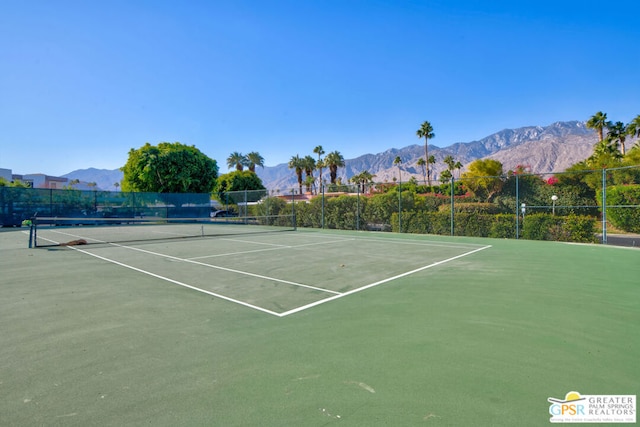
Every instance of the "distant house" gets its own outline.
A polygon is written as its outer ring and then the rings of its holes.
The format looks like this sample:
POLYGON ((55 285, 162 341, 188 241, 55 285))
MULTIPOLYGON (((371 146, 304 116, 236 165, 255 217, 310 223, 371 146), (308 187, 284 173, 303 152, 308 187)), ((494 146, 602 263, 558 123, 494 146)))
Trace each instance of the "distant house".
POLYGON ((29 184, 32 188, 62 189, 69 185, 69 180, 66 178, 51 176, 43 174, 26 174, 24 175, 13 175, 13 180, 18 179, 23 182, 29 184))
POLYGON ((13 178, 12 177, 12 171, 13 170, 9 169, 0 168, 0 178, 2 178, 6 180, 7 182, 11 182, 13 178))

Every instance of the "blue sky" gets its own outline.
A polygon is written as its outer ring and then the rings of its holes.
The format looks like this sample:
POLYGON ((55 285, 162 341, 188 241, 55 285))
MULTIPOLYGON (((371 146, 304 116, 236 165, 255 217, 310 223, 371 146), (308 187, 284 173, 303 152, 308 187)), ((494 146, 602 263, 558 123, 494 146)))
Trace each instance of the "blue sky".
POLYGON ((282 0, 174 1, 112 0, 106 1, 32 0, 0 2, 0 167, 19 173, 62 174, 85 167, 115 169, 125 164, 129 149, 165 141, 194 145, 219 163, 221 174, 228 171, 226 159, 231 152, 259 151, 268 167, 288 161, 292 155, 309 155, 317 144, 327 151, 339 150, 346 159, 421 142, 414 133, 425 119, 435 127, 434 145, 443 146, 480 139, 502 129, 586 119, 599 110, 606 112, 610 120, 628 122, 640 113, 640 1, 427 0, 282 0))

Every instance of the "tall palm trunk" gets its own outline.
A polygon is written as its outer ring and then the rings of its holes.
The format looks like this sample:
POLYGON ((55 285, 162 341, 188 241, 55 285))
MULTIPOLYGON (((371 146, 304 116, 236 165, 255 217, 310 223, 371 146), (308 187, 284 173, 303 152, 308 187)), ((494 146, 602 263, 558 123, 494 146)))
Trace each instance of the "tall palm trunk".
POLYGON ((427 183, 429 187, 431 186, 430 173, 429 165, 428 146, 428 139, 425 135, 425 165, 426 169, 427 183))

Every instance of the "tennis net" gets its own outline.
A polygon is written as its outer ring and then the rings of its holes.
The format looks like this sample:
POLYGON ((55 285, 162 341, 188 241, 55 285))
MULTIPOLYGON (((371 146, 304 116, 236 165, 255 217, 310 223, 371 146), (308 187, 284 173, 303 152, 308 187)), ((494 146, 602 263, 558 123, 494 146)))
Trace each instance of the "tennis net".
POLYGON ((29 247, 48 247, 55 246, 136 242, 155 240, 167 240, 235 235, 257 233, 266 233, 295 230, 295 224, 292 215, 269 215, 263 216, 228 217, 220 218, 155 218, 151 217, 137 218, 84 218, 38 217, 32 218, 29 241, 29 247))

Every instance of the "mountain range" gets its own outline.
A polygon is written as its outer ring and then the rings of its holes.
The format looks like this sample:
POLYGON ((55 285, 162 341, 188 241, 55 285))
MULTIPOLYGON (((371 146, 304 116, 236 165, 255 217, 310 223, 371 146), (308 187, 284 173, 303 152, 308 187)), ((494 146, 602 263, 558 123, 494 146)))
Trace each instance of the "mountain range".
MULTIPOLYGON (((435 156, 436 163, 430 166, 432 179, 437 182, 440 173, 447 168, 443 161, 446 156, 450 155, 465 167, 473 160, 491 158, 501 162, 505 171, 514 169, 520 165, 527 166, 533 173, 558 172, 563 171, 572 165, 585 159, 592 154, 594 145, 598 139, 597 134, 592 130, 587 128, 585 122, 571 121, 567 122, 557 122, 547 126, 532 126, 515 129, 506 129, 479 140, 465 143, 458 143, 445 147, 429 146, 429 155, 435 156)), ((353 159, 345 159, 345 168, 338 168, 338 176, 344 184, 354 175, 366 170, 374 176, 374 182, 389 182, 398 177, 398 168, 392 163, 398 155, 401 159, 401 178, 404 182, 413 176, 420 182, 424 181, 424 171, 417 163, 420 158, 424 158, 424 144, 417 144, 398 149, 393 148, 378 154, 365 154, 353 159)), ((268 189, 288 189, 297 187, 297 178, 286 163, 257 170, 258 174, 268 189)), ((328 177, 328 169, 322 172, 328 177)))
MULTIPOLYGON (((587 128, 585 122, 575 121, 557 122, 547 126, 532 126, 513 129, 506 129, 476 141, 456 143, 446 147, 429 146, 429 155, 435 156, 436 163, 431 165, 432 179, 437 182, 440 173, 447 168, 443 161, 446 156, 450 155, 465 167, 473 160, 491 158, 501 162, 505 171, 515 169, 518 165, 527 166, 533 173, 559 172, 589 157, 598 138, 594 131, 587 128)), ((393 148, 377 154, 365 154, 353 159, 345 159, 345 167, 338 168, 338 176, 344 184, 354 175, 366 170, 374 176, 374 182, 389 182, 398 177, 398 168, 392 163, 397 156, 401 157, 402 180, 406 181, 413 175, 420 183, 424 180, 422 167, 417 165, 417 160, 424 157, 424 144, 416 144, 401 148, 393 148)), ((271 167, 257 168, 257 174, 268 189, 286 191, 297 186, 297 179, 293 170, 289 169, 288 164, 284 163, 271 167)), ((122 181, 123 173, 119 170, 109 170, 89 168, 74 171, 62 176, 86 182, 95 182, 98 188, 105 190, 116 190, 114 183, 122 181)), ((328 169, 323 169, 323 175, 328 179, 328 169)))

